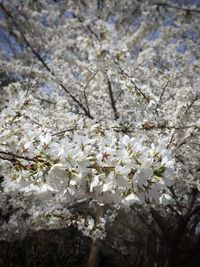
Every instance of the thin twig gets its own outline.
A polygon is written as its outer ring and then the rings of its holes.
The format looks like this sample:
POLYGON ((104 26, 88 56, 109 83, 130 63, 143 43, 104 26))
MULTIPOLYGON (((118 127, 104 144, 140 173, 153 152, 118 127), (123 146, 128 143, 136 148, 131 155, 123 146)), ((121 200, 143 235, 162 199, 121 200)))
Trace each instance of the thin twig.
POLYGON ((43 98, 42 98, 35 96, 34 97, 34 98, 40 101, 42 102, 40 103, 46 102, 46 103, 55 105, 56 103, 51 101, 51 100, 43 98))
POLYGON ((149 102, 149 97, 144 94, 141 90, 132 79, 132 77, 120 66, 118 62, 114 59, 115 64, 118 66, 121 72, 121 74, 127 78, 129 78, 131 83, 133 84, 135 89, 143 98, 149 102))
POLYGON ((76 125, 75 127, 63 130, 58 132, 51 135, 52 137, 55 136, 63 134, 67 132, 74 131, 76 129, 76 125))
POLYGON ((155 108, 155 112, 157 113, 157 110, 160 105, 160 103, 164 94, 169 83, 169 82, 168 80, 162 91, 160 95, 159 100, 155 108))
POLYGON ((94 73, 89 79, 83 89, 85 101, 88 111, 90 114, 89 102, 88 101, 88 97, 86 93, 86 90, 90 83, 94 78, 96 75, 98 71, 94 73))
POLYGON ((196 9, 193 9, 181 7, 172 5, 168 3, 156 3, 157 6, 161 6, 177 9, 178 10, 188 12, 186 13, 193 12, 200 13, 200 10, 196 9))
POLYGON ((115 103, 119 100, 120 97, 124 92, 122 89, 121 91, 117 97, 116 96, 115 103))
POLYGON ((191 102, 187 108, 186 107, 185 114, 187 114, 191 107, 192 107, 196 100, 198 100, 198 96, 196 96, 191 102))

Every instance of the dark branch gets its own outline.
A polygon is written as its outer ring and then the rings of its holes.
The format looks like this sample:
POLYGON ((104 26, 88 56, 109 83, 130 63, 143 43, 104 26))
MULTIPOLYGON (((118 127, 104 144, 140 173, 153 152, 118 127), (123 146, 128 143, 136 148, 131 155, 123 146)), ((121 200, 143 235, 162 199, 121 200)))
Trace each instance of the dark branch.
POLYGON ((159 7, 160 6, 162 6, 175 9, 182 11, 184 11, 188 13, 192 12, 199 13, 200 13, 200 10, 196 9, 193 9, 181 7, 169 4, 170 3, 157 3, 155 4, 159 7))
POLYGON ((14 161, 12 160, 23 159, 29 161, 36 162, 40 161, 39 159, 35 158, 31 158, 24 156, 18 155, 11 152, 0 151, 0 157, 1 159, 5 160, 14 161), (2 153, 3 156, 1 156, 2 153))
POLYGON ((114 117, 116 121, 119 117, 115 103, 116 101, 114 99, 112 88, 111 82, 110 81, 108 77, 107 75, 107 82, 109 95, 112 109, 113 109, 114 117))

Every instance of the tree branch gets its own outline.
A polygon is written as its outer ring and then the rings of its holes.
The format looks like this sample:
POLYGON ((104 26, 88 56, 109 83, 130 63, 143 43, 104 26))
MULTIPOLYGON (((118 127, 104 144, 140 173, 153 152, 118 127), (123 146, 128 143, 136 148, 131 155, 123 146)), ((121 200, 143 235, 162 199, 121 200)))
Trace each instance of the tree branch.
POLYGON ((175 9, 183 11, 186 11, 187 13, 191 12, 200 13, 200 10, 196 9, 193 9, 181 7, 172 5, 168 3, 156 3, 156 4, 158 7, 161 6, 175 9))
POLYGON ((108 77, 108 74, 107 77, 107 82, 109 95, 112 109, 113 109, 114 117, 116 121, 119 117, 115 103, 116 101, 114 99, 112 88, 111 82, 110 81, 108 77))

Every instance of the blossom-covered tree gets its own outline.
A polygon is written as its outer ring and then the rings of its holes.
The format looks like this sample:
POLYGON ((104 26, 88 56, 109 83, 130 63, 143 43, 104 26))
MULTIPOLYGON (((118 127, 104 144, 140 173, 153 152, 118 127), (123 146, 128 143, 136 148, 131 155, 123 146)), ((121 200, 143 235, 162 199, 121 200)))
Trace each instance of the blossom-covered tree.
MULTIPOLYGON (((199 241, 195 232, 199 221, 199 136, 200 125, 199 108, 199 75, 200 7, 179 5, 175 3, 163 1, 134 1, 130 0, 118 1, 113 0, 75 1, 28 1, 14 0, 0 2, 1 14, 0 24, 2 33, 6 36, 8 45, 0 54, 2 76, 7 80, 1 84, 0 145, 1 173, 2 177, 1 186, 2 191, 1 205, 5 212, 8 199, 12 203, 13 211, 2 225, 1 229, 5 233, 4 238, 13 238, 15 233, 24 234, 28 230, 61 228, 74 224, 86 235, 94 240, 87 266, 97 266, 97 255, 102 243, 111 236, 114 230, 110 225, 115 223, 118 230, 121 226, 120 214, 131 219, 136 216, 133 229, 139 229, 138 219, 150 230, 150 235, 146 234, 152 242, 152 233, 156 233, 156 240, 165 240, 165 244, 155 249, 156 259, 147 265, 136 262, 131 266, 161 266, 180 266, 186 258, 175 259, 175 255, 188 233, 195 238, 193 253, 199 248, 199 241), (165 226, 166 222, 178 225, 172 229, 165 226), (27 219, 22 221, 22 213, 28 214, 27 219), (167 238, 170 234, 175 235, 170 242, 167 238), (167 258, 162 255, 162 251, 168 254, 167 258)), ((131 227, 127 227, 127 235, 134 237, 131 227)))

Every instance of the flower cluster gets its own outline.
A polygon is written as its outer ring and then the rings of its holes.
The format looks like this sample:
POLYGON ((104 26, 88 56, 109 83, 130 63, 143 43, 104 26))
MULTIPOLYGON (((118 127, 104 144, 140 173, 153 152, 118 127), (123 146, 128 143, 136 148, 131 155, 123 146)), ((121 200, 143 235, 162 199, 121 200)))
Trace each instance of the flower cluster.
MULTIPOLYGON (((31 125, 26 125, 18 132, 14 134, 15 138, 18 142, 15 147, 16 153, 10 153, 5 150, 0 151, 3 157, 2 162, 2 173, 5 178, 2 184, 4 191, 8 192, 14 190, 19 190, 28 194, 35 193, 41 198, 47 199, 57 193, 62 195, 70 201, 86 197, 91 197, 101 203, 110 203, 128 205, 135 203, 142 203, 148 200, 162 201, 162 195, 173 182, 172 176, 174 163, 170 151, 160 144, 158 147, 151 145, 147 146, 140 140, 133 137, 117 135, 114 131, 106 131, 97 123, 86 136, 84 132, 76 131, 73 135, 60 138, 51 135, 47 129, 44 133, 38 129, 24 132, 23 128, 31 129, 31 125)), ((7 136, 7 147, 11 148, 13 140, 13 136, 12 135, 10 141, 7 136)))

